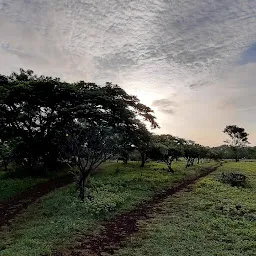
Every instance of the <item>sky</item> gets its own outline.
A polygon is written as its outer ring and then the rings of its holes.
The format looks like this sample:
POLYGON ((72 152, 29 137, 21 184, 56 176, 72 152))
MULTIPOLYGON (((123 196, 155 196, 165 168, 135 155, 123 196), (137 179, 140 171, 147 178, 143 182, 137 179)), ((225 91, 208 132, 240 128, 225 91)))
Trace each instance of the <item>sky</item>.
POLYGON ((256 146, 256 80, 256 0, 103 0, 0 0, 0 74, 7 75, 22 68, 34 70, 36 74, 55 76, 68 81, 84 80, 102 85, 106 82, 112 82, 119 85, 129 93, 137 95, 140 100, 154 110, 161 128, 154 133, 167 133, 195 141, 204 145, 216 146, 222 144, 226 136, 222 133, 226 125, 235 124, 244 128, 249 134, 249 141, 256 146))

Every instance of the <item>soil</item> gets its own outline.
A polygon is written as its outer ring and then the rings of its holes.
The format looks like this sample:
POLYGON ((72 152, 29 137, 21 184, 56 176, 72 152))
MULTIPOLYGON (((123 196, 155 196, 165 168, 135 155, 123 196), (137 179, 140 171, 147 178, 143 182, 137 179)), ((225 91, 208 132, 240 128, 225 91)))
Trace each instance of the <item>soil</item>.
POLYGON ((112 255, 120 248, 121 248, 124 241, 139 230, 139 221, 151 218, 152 214, 162 209, 157 209, 157 205, 163 201, 166 198, 184 189, 190 189, 190 185, 194 184, 197 180, 203 177, 216 170, 219 166, 207 168, 197 176, 192 178, 186 179, 182 182, 160 193, 156 195, 148 201, 140 203, 136 208, 128 212, 121 214, 117 216, 111 220, 102 223, 102 228, 97 235, 81 235, 77 241, 76 245, 71 248, 61 251, 56 252, 50 255, 59 256, 81 256, 112 255))

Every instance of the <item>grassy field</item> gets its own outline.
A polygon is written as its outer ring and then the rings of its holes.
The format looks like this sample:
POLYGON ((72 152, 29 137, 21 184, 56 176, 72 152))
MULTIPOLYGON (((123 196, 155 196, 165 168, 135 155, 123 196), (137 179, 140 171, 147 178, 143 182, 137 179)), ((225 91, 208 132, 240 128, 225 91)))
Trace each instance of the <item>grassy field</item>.
POLYGON ((18 178, 12 178, 4 172, 0 172, 0 202, 12 197, 23 191, 27 190, 32 187, 40 183, 47 181, 47 178, 34 177, 18 178))
POLYGON ((194 186, 192 191, 185 191, 167 199, 157 207, 162 209, 161 213, 154 214, 153 219, 140 222, 140 232, 133 236, 122 249, 115 253, 116 255, 123 256, 133 256, 154 255, 165 256, 169 255, 212 256, 243 256, 241 255, 251 256, 256 255, 256 162, 243 162, 237 163, 231 162, 225 164, 214 173, 201 180, 194 186), (230 187, 232 186, 218 182, 221 172, 228 172, 230 171, 238 171, 246 174, 249 178, 249 185, 245 188, 230 187), (242 205, 241 209, 236 207, 242 205))
POLYGON ((138 203, 151 197, 154 193, 182 180, 185 176, 192 176, 201 169, 203 169, 207 166, 217 165, 214 163, 209 163, 198 165, 185 170, 185 162, 174 162, 174 166, 175 174, 168 174, 167 171, 161 170, 165 165, 158 163, 148 163, 144 169, 139 168, 139 163, 129 163, 126 166, 120 163, 106 163, 98 173, 90 179, 88 186, 87 193, 94 199, 90 201, 88 198, 83 204, 78 200, 74 185, 68 186, 54 191, 41 199, 39 203, 30 206, 23 215, 17 218, 11 229, 2 232, 0 238, 1 242, 0 247, 2 250, 0 254, 7 256, 33 256, 51 252, 53 248, 63 247, 73 242, 80 232, 85 233, 90 231, 99 224, 101 220, 111 218, 114 214, 131 209, 138 203))

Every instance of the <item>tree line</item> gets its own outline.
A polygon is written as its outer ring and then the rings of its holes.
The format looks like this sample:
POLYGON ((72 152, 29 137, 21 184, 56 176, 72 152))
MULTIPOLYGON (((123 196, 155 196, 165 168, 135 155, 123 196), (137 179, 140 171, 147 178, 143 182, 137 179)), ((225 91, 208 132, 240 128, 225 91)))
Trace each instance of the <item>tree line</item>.
MULTIPOLYGON (((10 165, 15 168, 30 170, 34 172, 49 172, 57 169, 64 163, 77 171, 77 178, 80 190, 79 197, 84 200, 86 180, 90 173, 106 160, 120 158, 125 164, 135 150, 139 153, 142 169, 148 159, 161 161, 165 163, 169 173, 173 173, 172 162, 181 157, 186 158, 186 167, 193 165, 195 161, 199 162, 203 157, 217 160, 223 158, 222 150, 202 146, 192 141, 176 137, 168 134, 162 135, 156 135, 149 131, 148 127, 154 129, 159 127, 152 109, 141 103, 136 96, 130 95, 118 86, 108 82, 103 86, 82 81, 74 83, 63 82, 58 78, 35 75, 33 71, 20 69, 19 73, 14 72, 9 76, 0 75, 0 156, 3 167, 7 170, 10 165)), ((233 144, 233 149, 242 146, 233 144)))

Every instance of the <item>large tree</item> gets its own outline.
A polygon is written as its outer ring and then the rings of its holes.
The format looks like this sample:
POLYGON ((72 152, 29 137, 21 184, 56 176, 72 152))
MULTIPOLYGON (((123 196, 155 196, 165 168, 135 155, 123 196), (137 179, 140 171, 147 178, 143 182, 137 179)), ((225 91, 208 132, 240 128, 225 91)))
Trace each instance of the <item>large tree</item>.
POLYGON ((186 168, 191 166, 193 165, 195 160, 198 156, 198 153, 196 145, 194 141, 188 140, 186 142, 185 140, 183 144, 184 150, 184 151, 183 155, 187 162, 186 164, 186 168))
POLYGON ((139 120, 148 121, 153 129, 158 126, 156 122, 152 110, 148 107, 144 105, 134 96, 129 95, 121 88, 108 82, 105 86, 99 86, 93 83, 86 83, 82 81, 75 83, 67 83, 59 80, 61 79, 42 76, 35 76, 31 70, 25 71, 21 69, 19 73, 14 73, 9 76, 0 76, 0 139, 5 140, 9 140, 18 139, 17 149, 20 162, 31 168, 41 164, 47 169, 56 163, 59 156, 59 147, 65 143, 62 137, 63 130, 70 131, 79 123, 93 124, 97 126, 112 127, 115 133, 123 134, 135 129, 138 126, 139 120))
POLYGON ((152 147, 152 135, 148 130, 145 124, 138 120, 137 121, 137 125, 135 126, 131 129, 126 130, 125 133, 121 133, 121 142, 122 142, 119 148, 120 155, 125 162, 125 160, 127 161, 129 157, 130 153, 131 153, 135 150, 136 150, 140 153, 141 163, 140 167, 144 167, 150 151, 152 147))
POLYGON ((0 125, 1 139, 6 140, 18 140, 17 148, 19 157, 19 163, 23 162, 27 167, 32 168, 39 164, 39 162, 43 162, 46 168, 55 163, 58 155, 57 146, 61 142, 58 135, 61 129, 73 121, 72 112, 70 108, 70 103, 74 94, 75 90, 71 85, 59 81, 59 79, 46 77, 36 77, 31 70, 26 71, 21 70, 19 74, 14 73, 10 76, 0 81, 0 112, 1 120, 0 125))
POLYGON ((63 131, 63 141, 65 141, 64 145, 60 149, 61 154, 64 161, 65 159, 72 169, 78 184, 79 192, 79 198, 84 201, 85 194, 86 180, 93 170, 95 170, 99 165, 113 156, 117 152, 118 142, 118 137, 114 132, 112 127, 104 126, 100 126, 94 123, 80 123, 73 127, 67 131, 63 131))
POLYGON ((163 162, 167 165, 168 171, 169 173, 173 173, 174 171, 171 166, 173 161, 179 157, 181 157, 183 153, 183 139, 178 138, 168 134, 163 134, 165 135, 154 135, 153 138, 153 142, 154 144, 151 150, 150 154, 150 158, 155 160, 159 160, 163 162))
POLYGON ((240 157, 239 152, 240 154, 241 150, 249 144, 248 140, 248 136, 249 134, 245 132, 245 129, 236 125, 227 125, 224 130, 223 132, 229 136, 230 137, 226 140, 224 142, 233 150, 234 156, 235 161, 238 162, 240 157))
POLYGON ((153 146, 153 139, 152 134, 148 131, 144 125, 142 125, 138 130, 135 140, 135 144, 136 148, 139 152, 141 157, 141 162, 140 167, 144 167, 147 160, 149 156, 151 150, 153 146))
POLYGON ((95 112, 93 116, 89 119, 84 117, 82 118, 77 118, 75 124, 66 130, 66 146, 63 151, 67 153, 66 158, 72 160, 72 162, 78 169, 78 182, 80 190, 79 196, 82 200, 84 199, 86 180, 93 170, 95 170, 100 164, 116 154, 126 152, 130 149, 135 147, 136 137, 139 134, 140 128, 144 126, 139 117, 142 117, 151 124, 153 128, 158 126, 149 108, 139 103, 138 99, 125 93, 125 91, 115 85, 108 84, 104 87, 100 88, 94 96, 93 100, 97 101, 93 108, 95 112), (102 101, 96 98, 103 97, 102 101))
POLYGON ((201 159, 205 158, 207 156, 208 150, 207 148, 190 140, 184 140, 183 147, 184 147, 184 151, 183 155, 187 162, 186 164, 186 168, 193 165, 195 161, 196 158, 199 165, 201 159))

